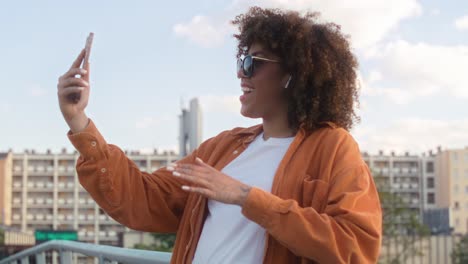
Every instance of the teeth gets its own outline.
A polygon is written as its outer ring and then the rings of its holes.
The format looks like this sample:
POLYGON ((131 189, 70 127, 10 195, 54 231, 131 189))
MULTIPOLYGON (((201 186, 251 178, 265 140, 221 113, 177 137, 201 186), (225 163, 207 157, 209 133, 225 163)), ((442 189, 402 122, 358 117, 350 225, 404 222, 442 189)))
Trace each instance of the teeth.
POLYGON ((249 88, 245 87, 242 87, 242 91, 245 92, 252 92, 254 89, 249 88))

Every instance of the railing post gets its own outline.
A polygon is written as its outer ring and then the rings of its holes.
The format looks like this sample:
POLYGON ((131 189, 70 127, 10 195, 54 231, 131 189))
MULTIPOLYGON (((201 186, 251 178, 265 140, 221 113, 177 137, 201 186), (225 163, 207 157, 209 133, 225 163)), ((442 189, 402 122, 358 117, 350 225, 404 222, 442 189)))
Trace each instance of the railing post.
POLYGON ((72 264, 72 255, 71 251, 65 250, 60 250, 60 264, 72 264))
POLYGON ((45 259, 45 252, 41 252, 39 253, 38 253, 35 255, 35 259, 37 264, 46 264, 45 259))
POLYGON ((29 258, 27 257, 25 257, 21 259, 21 264, 29 264, 29 258))

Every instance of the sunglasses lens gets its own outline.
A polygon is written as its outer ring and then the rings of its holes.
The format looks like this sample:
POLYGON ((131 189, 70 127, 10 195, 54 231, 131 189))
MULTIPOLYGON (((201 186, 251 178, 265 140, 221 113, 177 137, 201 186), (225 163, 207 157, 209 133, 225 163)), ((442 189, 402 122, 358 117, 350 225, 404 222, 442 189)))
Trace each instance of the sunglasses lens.
POLYGON ((238 73, 241 69, 242 71, 242 68, 243 62, 241 58, 240 57, 237 61, 237 71, 238 73))
POLYGON ((243 67, 244 75, 250 77, 252 75, 253 67, 253 60, 251 56, 246 56, 243 61, 243 67))

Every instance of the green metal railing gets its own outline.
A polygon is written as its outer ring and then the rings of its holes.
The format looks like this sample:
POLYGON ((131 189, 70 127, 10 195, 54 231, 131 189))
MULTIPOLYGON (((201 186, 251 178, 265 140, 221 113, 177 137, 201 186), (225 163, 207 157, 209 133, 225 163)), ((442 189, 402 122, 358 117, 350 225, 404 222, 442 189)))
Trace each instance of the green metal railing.
POLYGON ((135 249, 131 249, 109 246, 92 244, 72 241, 60 240, 53 240, 22 251, 16 254, 0 260, 0 264, 9 264, 14 263, 29 264, 29 259, 34 258, 37 264, 46 264, 46 252, 54 251, 58 253, 61 264, 69 264, 73 263, 73 253, 77 253, 96 258, 100 264, 109 263, 133 263, 144 264, 148 263, 155 264, 166 264, 170 263, 171 253, 135 249))

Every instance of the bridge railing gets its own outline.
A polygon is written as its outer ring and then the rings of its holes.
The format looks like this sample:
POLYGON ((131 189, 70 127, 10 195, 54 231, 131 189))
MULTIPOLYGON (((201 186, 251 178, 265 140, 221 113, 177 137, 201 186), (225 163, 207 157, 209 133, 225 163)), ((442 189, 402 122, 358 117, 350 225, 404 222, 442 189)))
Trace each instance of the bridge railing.
POLYGON ((58 253, 61 264, 66 264, 73 263, 73 253, 77 253, 96 258, 99 264, 110 263, 133 263, 144 264, 148 263, 155 264, 166 264, 170 263, 171 253, 134 249, 116 247, 71 241, 57 240, 52 240, 25 250, 1 260, 0 259, 0 264, 28 264, 30 258, 34 258, 36 264, 46 264, 46 252, 54 251, 58 253))

